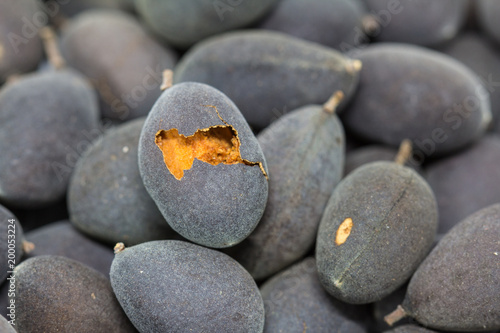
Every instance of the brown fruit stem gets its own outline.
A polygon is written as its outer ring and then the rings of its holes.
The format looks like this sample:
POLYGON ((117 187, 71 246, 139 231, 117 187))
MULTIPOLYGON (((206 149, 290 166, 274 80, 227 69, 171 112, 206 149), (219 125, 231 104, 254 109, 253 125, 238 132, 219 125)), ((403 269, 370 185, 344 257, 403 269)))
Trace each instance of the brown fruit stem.
POLYGON ((173 83, 173 71, 169 69, 167 69, 163 71, 163 79, 162 84, 160 87, 161 91, 164 91, 172 87, 173 83))
POLYGON ((390 326, 407 316, 407 314, 400 304, 398 305, 396 309, 391 313, 384 317, 385 322, 390 326))
POLYGON ((362 64, 361 60, 357 59, 352 59, 348 61, 347 62, 345 68, 346 72, 352 75, 357 75, 357 74, 362 68, 362 64))
POLYGON ((394 162, 400 165, 404 165, 409 159, 412 154, 412 144, 410 140, 408 139, 404 139, 406 140, 403 140, 399 148, 399 150, 397 154, 394 162))
POLYGON ((344 98, 344 96, 345 96, 343 92, 339 90, 334 93, 324 105, 323 103, 323 110, 326 112, 331 113, 335 113, 336 109, 341 102, 344 98))
POLYGON ((125 247, 124 243, 120 242, 116 244, 114 248, 114 254, 117 254, 121 252, 125 249, 125 247))
POLYGON ((42 39, 44 47, 49 63, 56 69, 60 69, 65 67, 66 63, 59 50, 57 40, 57 35, 51 27, 47 26, 40 29, 39 34, 42 39))
POLYGON ((23 251, 25 254, 29 254, 31 252, 35 249, 35 245, 31 242, 27 241, 23 241, 22 243, 22 247, 23 251))

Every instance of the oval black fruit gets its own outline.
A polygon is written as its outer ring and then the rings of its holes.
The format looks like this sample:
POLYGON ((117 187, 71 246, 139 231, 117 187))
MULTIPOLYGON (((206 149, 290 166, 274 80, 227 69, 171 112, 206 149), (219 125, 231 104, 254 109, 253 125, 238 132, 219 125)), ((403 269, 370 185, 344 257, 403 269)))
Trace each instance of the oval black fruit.
POLYGON ((173 51, 166 46, 162 46, 152 38, 133 16, 118 11, 104 10, 90 10, 76 16, 63 30, 61 41, 61 51, 68 64, 80 71, 90 79, 99 93, 102 114, 107 118, 123 121, 147 115, 156 100, 160 96, 161 74, 164 69, 171 68, 175 65, 177 56, 173 51))
POLYGON ((228 256, 220 252, 182 241, 167 240, 148 242, 124 249, 118 248, 111 270, 111 282, 117 298, 130 319, 142 333, 173 332, 198 332, 217 333, 221 332, 244 333, 262 332, 264 321, 264 305, 257 286, 252 278, 244 268, 228 256))
POLYGON ((256 31, 234 32, 214 37, 200 43, 186 54, 176 68, 174 82, 194 81, 208 84, 222 91, 236 104, 250 124, 261 130, 288 111, 307 105, 324 103, 334 91, 340 91, 345 95, 342 104, 346 104, 356 89, 361 63, 345 56, 333 49, 276 32, 260 30, 256 31))
POLYGON ((410 0, 364 0, 369 10, 380 25, 380 30, 374 32, 374 36, 378 41, 416 44, 426 46, 433 46, 441 44, 452 39, 458 34, 466 19, 469 1, 465 0, 442 0, 438 1, 428 0, 420 0, 416 1, 410 0))
POLYGON ((219 0, 211 1, 197 1, 193 2, 183 1, 141 0, 135 0, 136 8, 148 26, 155 32, 164 38, 172 45, 184 49, 203 39, 223 32, 240 28, 248 25, 269 11, 279 0, 254 0, 250 1, 240 0, 223 1, 219 0))
POLYGON ((100 125, 96 97, 92 88, 80 74, 68 69, 55 72, 50 71, 44 73, 28 75, 18 81, 4 87, 0 92, 0 150, 2 154, 0 161, 0 200, 12 206, 29 209, 46 206, 64 197, 71 173, 77 160, 93 139, 92 132, 99 131, 100 125))
POLYGON ((26 258, 44 255, 54 255, 63 256, 80 262, 98 271, 108 277, 111 265, 114 255, 111 247, 107 247, 93 240, 86 237, 72 226, 70 222, 66 220, 53 223, 37 228, 26 233, 26 240, 32 243, 34 246, 33 250, 28 253, 26 258))
POLYGON ((19 332, 114 332, 118 333, 137 332, 124 313, 114 295, 109 280, 102 274, 79 262, 60 256, 38 256, 25 261, 15 268, 16 284, 15 300, 16 310, 16 327, 19 332))
POLYGON ((219 248, 232 246, 240 242, 250 234, 260 220, 265 208, 268 194, 267 169, 264 156, 257 140, 239 110, 229 98, 216 89, 204 84, 196 83, 182 83, 173 86, 162 94, 147 117, 139 142, 139 168, 145 187, 172 228, 184 237, 192 241, 206 246, 219 248))
POLYGON ((301 108, 283 116, 258 135, 258 139, 264 153, 271 176, 269 182, 269 196, 264 214, 258 225, 249 237, 229 251, 252 275, 256 279, 263 279, 279 271, 304 256, 314 244, 320 220, 327 202, 334 188, 341 178, 344 162, 344 130, 336 115, 328 113, 319 105, 312 105, 301 108))
POLYGON ((342 115, 343 123, 347 129, 360 136, 375 142, 398 146, 403 139, 412 139, 416 156, 415 160, 420 162, 427 157, 446 154, 459 150, 482 136, 491 122, 491 112, 489 94, 475 73, 461 63, 446 55, 420 47, 400 44, 376 44, 360 51, 358 55, 363 63, 363 69, 360 76, 360 85, 355 98, 342 115))
POLYGON ((339 301, 330 296, 321 286, 317 272, 314 258, 308 258, 273 277, 261 286, 261 292, 266 310, 266 316, 264 332, 271 333, 275 332, 302 333, 306 331, 321 333, 337 332, 342 333, 362 333, 366 330, 353 320, 353 316, 366 314, 362 306, 349 305, 339 301))
POLYGON ((132 245, 152 240, 172 238, 175 234, 165 220, 144 187, 139 171, 138 162, 138 145, 139 139, 145 119, 141 118, 118 126, 108 131, 91 145, 80 158, 73 173, 68 190, 68 207, 72 224, 86 234, 94 238, 114 245, 118 242, 123 242, 127 245, 132 245))
POLYGON ((424 325, 438 330, 471 332, 480 331, 490 331, 500 329, 500 204, 494 204, 478 211, 464 219, 447 233, 422 263, 411 279, 407 291, 405 299, 400 307, 394 312, 386 317, 386 321, 390 324, 407 315, 424 325))
POLYGON ((362 23, 363 16, 366 15, 366 9, 363 1, 357 0, 288 0, 278 2, 277 6, 259 23, 258 28, 279 31, 296 37, 314 42, 343 51, 358 46, 369 41, 365 35, 362 23))
POLYGON ((433 243, 437 226, 437 204, 431 189, 427 184, 415 171, 392 162, 373 162, 358 168, 352 172, 337 185, 328 203, 319 227, 316 249, 316 257, 320 280, 327 291, 337 298, 349 303, 359 304, 373 302, 381 299, 402 285, 411 275, 425 257, 433 243))

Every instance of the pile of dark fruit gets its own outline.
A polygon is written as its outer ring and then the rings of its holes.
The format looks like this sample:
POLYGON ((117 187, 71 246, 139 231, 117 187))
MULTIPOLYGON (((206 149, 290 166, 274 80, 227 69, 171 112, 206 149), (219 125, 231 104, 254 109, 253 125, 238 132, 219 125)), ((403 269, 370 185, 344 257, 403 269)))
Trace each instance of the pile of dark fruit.
POLYGON ((500 332, 500 20, 500 1, 489 0, 1 0, 0 11, 0 332, 172 332, 366 333, 387 332, 500 332))

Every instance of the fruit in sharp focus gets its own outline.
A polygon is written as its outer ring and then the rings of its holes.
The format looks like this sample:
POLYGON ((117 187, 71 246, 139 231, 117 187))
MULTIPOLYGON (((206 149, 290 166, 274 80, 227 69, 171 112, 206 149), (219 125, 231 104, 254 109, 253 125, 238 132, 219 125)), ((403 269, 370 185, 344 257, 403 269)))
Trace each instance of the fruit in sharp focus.
POLYGON ((108 332, 137 332, 124 313, 115 297, 109 281, 105 276, 83 264, 67 258, 58 256, 38 256, 25 261, 15 268, 16 284, 15 302, 16 306, 16 327, 19 332, 108 332))
POLYGON ((279 271, 304 256, 314 244, 320 220, 327 202, 334 188, 341 178, 344 162, 344 132, 337 116, 326 111, 319 105, 311 105, 299 109, 283 116, 263 131, 257 137, 264 153, 271 176, 269 180, 269 196, 264 214, 257 227, 248 238, 233 248, 228 249, 230 254, 235 258, 257 279, 263 279, 279 271))
POLYGON ((108 131, 88 148, 79 160, 71 179, 68 192, 68 204, 71 222, 79 230, 92 237, 114 245, 118 242, 123 242, 127 245, 132 245, 151 240, 172 238, 175 234, 167 223, 144 187, 139 171, 138 162, 138 145, 139 139, 145 119, 141 118, 118 126, 108 131))
POLYGON ((407 291, 405 299, 398 309, 386 317, 386 321, 390 324, 405 316, 411 317, 424 325, 437 330, 470 332, 481 331, 490 331, 500 329, 500 204, 494 204, 478 211, 464 219, 447 233, 422 263, 411 279, 407 291))
POLYGON ((266 205, 268 194, 268 184, 267 169, 264 156, 257 140, 240 112, 227 96, 216 89, 207 85, 193 82, 177 84, 163 93, 149 114, 141 134, 139 145, 139 168, 145 187, 172 228, 185 238, 202 245, 219 248, 228 247, 239 243, 251 233, 259 221, 266 205))
POLYGON ((253 279, 238 263, 225 254, 190 243, 181 241, 167 240, 144 243, 117 251, 111 270, 111 282, 117 298, 130 319, 140 332, 201 332, 214 333, 225 332, 244 333, 262 332, 264 323, 264 307, 261 295, 253 279))
POLYGON ((433 193, 427 184, 415 171, 392 162, 373 162, 358 168, 352 172, 337 185, 327 205, 319 227, 316 249, 317 265, 321 282, 328 292, 340 300, 355 304, 370 303, 381 299, 402 285, 411 275, 425 257, 433 243, 437 226, 437 206, 433 193))

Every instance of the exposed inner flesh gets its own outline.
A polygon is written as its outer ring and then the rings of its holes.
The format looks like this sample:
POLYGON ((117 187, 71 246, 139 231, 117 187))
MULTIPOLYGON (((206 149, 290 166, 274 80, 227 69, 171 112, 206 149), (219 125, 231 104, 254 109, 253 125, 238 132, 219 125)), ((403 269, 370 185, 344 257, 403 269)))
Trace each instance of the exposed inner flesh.
POLYGON ((176 179, 181 180, 185 170, 189 170, 192 166, 195 158, 207 163, 214 165, 222 163, 227 164, 234 164, 241 163, 251 165, 256 165, 260 163, 249 162, 241 158, 240 151, 240 143, 236 131, 230 126, 215 126, 205 129, 199 129, 192 135, 187 137, 179 133, 177 129, 161 130, 156 133, 155 142, 158 147, 163 153, 164 161, 168 169, 176 179))

